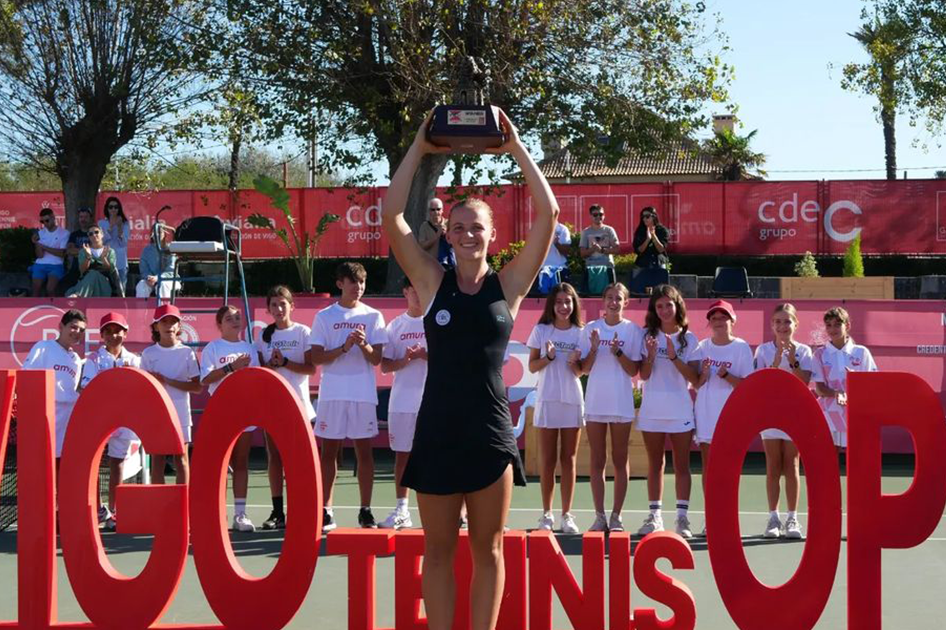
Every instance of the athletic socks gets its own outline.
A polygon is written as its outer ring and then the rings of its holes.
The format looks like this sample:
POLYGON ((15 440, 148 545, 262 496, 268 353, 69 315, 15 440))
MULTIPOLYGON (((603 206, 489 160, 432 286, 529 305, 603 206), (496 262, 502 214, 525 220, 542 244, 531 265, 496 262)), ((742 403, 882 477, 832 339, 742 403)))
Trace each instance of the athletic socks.
POLYGON ((678 518, 687 516, 689 505, 689 500, 678 500, 676 508, 677 508, 677 516, 678 518))
POLYGON ((654 515, 661 515, 662 507, 662 501, 650 501, 650 513, 654 515))
POLYGON ((246 514, 246 499, 244 498, 242 499, 235 499, 235 515, 246 514))
MULTIPOLYGON (((770 511, 770 518, 774 518, 780 520, 781 520, 780 514, 778 510, 774 510, 770 511)), ((793 513, 789 511, 789 516, 793 515, 793 513)))
POLYGON ((396 504, 396 510, 402 513, 408 512, 408 498, 398 498, 396 504))
POLYGON ((284 514, 284 505, 282 495, 277 497, 272 497, 273 511, 279 514, 284 514))
POLYGON ((787 514, 787 518, 789 519, 793 519, 797 521, 797 511, 788 511, 787 514))

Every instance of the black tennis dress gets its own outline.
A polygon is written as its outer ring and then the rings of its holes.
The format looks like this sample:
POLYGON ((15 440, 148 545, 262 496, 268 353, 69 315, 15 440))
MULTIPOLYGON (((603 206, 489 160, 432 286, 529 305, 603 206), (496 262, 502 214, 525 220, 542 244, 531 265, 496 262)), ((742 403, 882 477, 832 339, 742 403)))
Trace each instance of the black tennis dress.
POLYGON ((428 369, 423 399, 418 415, 412 449, 402 480, 403 485, 422 493, 443 495, 478 491, 497 481, 508 465, 512 465, 515 485, 526 485, 525 475, 513 433, 506 390, 502 378, 503 358, 513 326, 513 320, 497 274, 490 271, 476 294, 468 295, 459 291, 455 270, 446 270, 436 296, 423 320, 428 348, 428 369))

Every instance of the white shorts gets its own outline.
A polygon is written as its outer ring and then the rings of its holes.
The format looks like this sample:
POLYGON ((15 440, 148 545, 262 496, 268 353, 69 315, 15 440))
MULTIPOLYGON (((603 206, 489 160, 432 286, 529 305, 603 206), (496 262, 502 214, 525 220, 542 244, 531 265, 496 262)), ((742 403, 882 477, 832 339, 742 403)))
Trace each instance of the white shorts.
POLYGON ((377 418, 377 405, 373 403, 335 400, 324 400, 320 398, 317 403, 316 418, 314 433, 317 437, 339 440, 344 439, 365 439, 374 437, 379 434, 377 418))
POLYGON ((713 420, 714 421, 697 421, 694 437, 694 441, 698 444, 710 444, 716 427, 717 421, 713 420))
POLYGON ((761 432, 761 438, 764 440, 777 440, 792 441, 791 437, 783 431, 776 429, 767 429, 761 432))
POLYGON ((132 430, 123 427, 113 433, 108 442, 107 455, 112 458, 124 460, 132 453, 132 445, 136 443, 140 444, 140 440, 132 430))
POLYGON ((835 446, 845 448, 847 447, 847 431, 839 431, 831 430, 833 441, 835 446))
POLYGON ((389 443, 391 450, 395 452, 407 453, 411 452, 416 422, 418 413, 400 412, 388 412, 388 431, 389 443))
POLYGON ((630 424, 634 422, 634 418, 616 415, 602 414, 590 414, 586 413, 584 419, 586 423, 596 423, 619 424, 630 424))
POLYGON ((585 425, 581 405, 577 405, 558 402, 538 402, 533 417, 533 424, 536 428, 557 429, 579 428, 585 425))
POLYGON ((638 417, 636 426, 637 430, 644 432, 663 433, 683 433, 695 430, 695 426, 694 420, 690 419, 686 420, 679 419, 671 420, 665 420, 644 418, 638 417))
POLYGON ((66 432, 70 417, 75 404, 73 401, 69 403, 55 403, 55 454, 56 458, 61 458, 63 446, 66 432))

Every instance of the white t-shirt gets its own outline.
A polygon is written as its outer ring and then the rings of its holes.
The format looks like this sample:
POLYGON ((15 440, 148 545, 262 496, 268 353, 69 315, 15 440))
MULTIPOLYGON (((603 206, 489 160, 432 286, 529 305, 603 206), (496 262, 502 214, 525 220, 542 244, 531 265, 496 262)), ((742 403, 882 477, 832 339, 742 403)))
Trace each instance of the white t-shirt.
MULTIPOLYGON (((372 345, 386 343, 387 339, 383 317, 380 312, 362 303, 349 310, 336 303, 319 312, 314 318, 309 345, 317 345, 326 350, 333 350, 343 345, 351 332, 359 328, 364 330, 367 342, 372 345)), ((322 366, 319 391, 319 400, 340 400, 354 402, 365 402, 377 404, 376 378, 374 367, 367 361, 359 348, 352 346, 350 350, 329 363, 322 366)))
MULTIPOLYGON (((694 421, 693 402, 690 394, 688 382, 668 358, 666 346, 666 334, 662 331, 658 331, 656 357, 652 366, 650 376, 646 381, 642 381, 642 402, 639 415, 641 419, 654 420, 694 421)), ((699 341, 692 332, 687 331, 685 338, 687 343, 684 349, 680 349, 680 332, 670 335, 678 357, 686 363, 694 360, 698 351, 699 341)), ((647 356, 646 345, 642 343, 642 356, 647 356)))
POLYGON ((695 404, 696 423, 698 427, 703 423, 714 424, 718 419, 723 407, 734 389, 730 383, 716 374, 723 365, 733 376, 744 378, 753 371, 753 357, 750 345, 739 337, 724 345, 716 345, 710 337, 700 342, 696 353, 691 359, 703 362, 709 359, 709 365, 703 367, 710 372, 708 379, 704 385, 698 389, 695 404))
MULTIPOLYGON (((388 407, 389 412, 406 413, 418 413, 422 400, 427 373, 428 362, 424 360, 413 360, 405 367, 395 372, 388 407)), ((383 349, 383 357, 387 359, 402 359, 406 354, 408 348, 417 345, 427 348, 423 317, 412 317, 404 312, 387 325, 387 342, 383 349)))
POLYGON ((57 405, 70 405, 77 401, 83 361, 74 350, 67 351, 55 340, 44 340, 36 343, 31 349, 23 365, 24 369, 52 369, 55 376, 55 401, 57 405))
POLYGON ((567 227, 561 223, 557 223, 554 233, 553 240, 546 258, 541 266, 564 267, 567 263, 567 258, 556 248, 555 243, 559 243, 565 245, 570 245, 571 241, 571 236, 567 227))
MULTIPOLYGON (((580 348, 582 329, 574 325, 566 330, 560 330, 552 324, 537 324, 530 334, 526 345, 531 349, 538 349, 541 357, 546 356, 546 343, 551 340, 555 348, 555 359, 538 372, 537 400, 544 403, 557 402, 581 406, 583 402, 581 385, 579 379, 568 366, 568 356, 575 350, 580 348)), ((597 360, 601 359, 601 353, 597 360)))
MULTIPOLYGON (((285 329, 275 329, 269 343, 264 342, 261 334, 255 344, 255 348, 262 356, 264 364, 268 362, 272 356, 274 350, 278 349, 284 357, 295 363, 306 363, 305 353, 309 349, 311 331, 309 327, 298 323, 293 323, 285 329)), ((309 386, 310 375, 294 372, 284 367, 280 367, 275 370, 292 385, 302 403, 308 419, 315 419, 315 412, 311 402, 309 386)))
MULTIPOLYGON (((188 381, 200 376, 200 369, 196 355, 191 348, 179 343, 172 347, 167 348, 156 343, 142 351, 140 365, 141 369, 150 372, 154 372, 171 379, 182 381, 188 381)), ((190 398, 189 392, 164 384, 165 389, 177 412, 181 426, 192 426, 190 398)))
MULTIPOLYGON (((52 233, 45 226, 38 231, 39 237, 39 243, 48 247, 56 249, 65 249, 69 238, 69 232, 63 228, 58 226, 52 233)), ((45 250, 43 256, 36 260, 36 264, 50 264, 59 265, 63 264, 63 256, 57 256, 45 250)))
MULTIPOLYGON (((850 338, 840 350, 830 342, 814 351, 812 363, 812 380, 817 383, 822 383, 836 391, 846 392, 846 383, 847 373, 851 371, 862 372, 879 371, 868 348, 855 344, 850 338)), ((847 430, 846 419, 846 407, 838 404, 836 398, 826 398, 818 396, 818 402, 835 431, 843 432, 847 430)))
POLYGON ((580 351, 583 359, 587 357, 591 348, 591 334, 594 329, 599 331, 599 347, 595 361, 588 378, 585 400, 585 414, 633 418, 635 413, 632 378, 626 373, 610 350, 616 334, 618 344, 630 360, 640 361, 643 332, 638 325, 628 320, 623 320, 614 326, 608 325, 603 318, 588 324, 582 331, 580 339, 580 351))
MULTIPOLYGON (((764 343, 757 347, 754 357, 754 370, 761 370, 772 366, 775 359, 776 347, 774 342, 770 341, 764 343)), ((813 368, 812 364, 813 356, 811 348, 804 344, 793 342, 796 348, 795 355, 801 370, 811 372, 813 368)), ((779 365, 777 369, 792 372, 792 369, 789 364, 789 357, 788 350, 784 350, 779 365)))
POLYGON ((81 379, 81 384, 82 388, 87 387, 91 381, 100 373, 113 368, 122 367, 129 367, 140 368, 140 357, 123 346, 122 347, 118 357, 110 354, 104 344, 98 347, 94 352, 87 356, 83 368, 81 379))
MULTIPOLYGON (((250 367, 259 367, 258 356, 252 345, 248 342, 242 340, 235 342, 231 342, 219 337, 207 344, 202 351, 200 359, 200 376, 202 381, 214 370, 234 362, 244 355, 250 356, 250 367)), ((208 385, 211 396, 229 374, 223 378, 208 385)))

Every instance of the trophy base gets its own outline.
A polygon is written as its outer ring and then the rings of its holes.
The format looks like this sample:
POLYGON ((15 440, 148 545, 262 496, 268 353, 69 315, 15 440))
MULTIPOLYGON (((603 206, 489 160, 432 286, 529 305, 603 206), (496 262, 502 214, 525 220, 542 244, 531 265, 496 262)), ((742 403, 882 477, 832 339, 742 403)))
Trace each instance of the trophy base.
POLYGON ((427 139, 433 144, 443 147, 451 147, 451 153, 483 153, 485 149, 499 147, 505 142, 505 134, 498 128, 499 114, 497 107, 489 105, 440 105, 435 108, 432 121, 427 131, 427 139))

